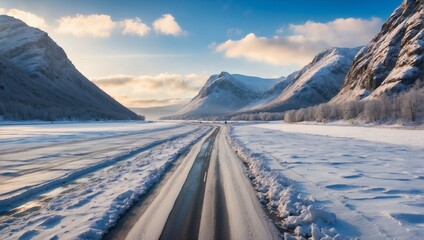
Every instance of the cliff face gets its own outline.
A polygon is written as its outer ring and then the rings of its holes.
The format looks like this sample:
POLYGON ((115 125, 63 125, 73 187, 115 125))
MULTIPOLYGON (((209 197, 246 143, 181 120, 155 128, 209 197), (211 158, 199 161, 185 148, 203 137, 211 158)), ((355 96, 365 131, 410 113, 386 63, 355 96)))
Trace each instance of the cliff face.
POLYGON ((356 57, 349 72, 348 73, 340 93, 333 100, 333 102, 344 102, 354 100, 377 97, 384 93, 389 95, 403 90, 414 84, 417 80, 423 82, 424 74, 424 18, 423 1, 419 0, 404 0, 403 4, 398 8, 393 13, 383 26, 381 31, 369 44, 362 48, 356 57))

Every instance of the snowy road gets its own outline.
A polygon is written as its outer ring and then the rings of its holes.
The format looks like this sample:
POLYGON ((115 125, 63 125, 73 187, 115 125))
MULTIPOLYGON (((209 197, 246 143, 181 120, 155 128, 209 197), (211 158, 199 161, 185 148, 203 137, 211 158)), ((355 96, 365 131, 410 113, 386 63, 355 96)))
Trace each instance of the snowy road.
MULTIPOLYGON (((197 239, 199 232, 206 185, 207 176, 213 147, 218 131, 216 128, 215 130, 202 145, 202 146, 196 158, 184 184, 172 209, 162 232, 160 239, 166 240, 167 239, 197 239)), ((225 219, 217 219, 217 222, 229 222, 225 219)), ((222 208, 218 210, 225 211, 226 209, 222 208)), ((225 232, 221 234, 228 234, 225 232)))
POLYGON ((188 239, 278 239, 280 234, 263 209, 264 205, 272 212, 271 217, 289 240, 292 235, 319 238, 325 237, 339 239, 419 239, 424 230, 423 191, 424 168, 422 163, 424 142, 423 130, 408 130, 335 126, 271 124, 247 124, 217 125, 162 122, 156 123, 123 122, 119 123, 92 123, 21 125, 0 126, 0 239, 6 239, 137 239, 168 239, 173 237, 188 239))
POLYGON ((226 138, 227 128, 223 126, 211 125, 164 123, 104 123, 100 124, 66 124, 15 126, 0 127, 0 239, 99 239, 103 237, 114 239, 173 239, 177 236, 186 239, 278 239, 279 232, 264 212, 246 175, 244 166, 231 149, 226 138), (125 215, 136 214, 133 210, 140 198, 148 201, 140 216, 127 222, 125 215), (104 234, 116 225, 109 235, 104 234))
POLYGON ((175 171, 145 208, 136 221, 130 218, 122 218, 126 222, 117 224, 124 231, 115 230, 115 232, 106 236, 106 239, 279 239, 279 232, 265 214, 255 195, 250 183, 245 176, 244 167, 241 162, 233 153, 226 139, 226 127, 217 127, 214 131, 196 144, 175 171))

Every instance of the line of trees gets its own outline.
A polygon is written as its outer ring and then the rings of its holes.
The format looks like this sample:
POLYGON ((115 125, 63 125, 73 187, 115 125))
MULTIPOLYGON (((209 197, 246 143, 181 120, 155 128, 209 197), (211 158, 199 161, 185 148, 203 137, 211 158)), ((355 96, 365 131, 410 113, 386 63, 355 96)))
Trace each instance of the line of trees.
POLYGON ((243 114, 231 117, 231 119, 229 120, 236 121, 274 121, 283 120, 284 118, 284 113, 280 112, 275 113, 271 112, 260 112, 262 113, 247 114, 243 114))
POLYGON ((366 123, 385 122, 398 122, 409 123, 413 122, 418 123, 422 123, 424 119, 424 89, 417 86, 396 96, 383 96, 379 99, 362 101, 354 101, 342 104, 327 103, 303 109, 288 111, 284 113, 284 121, 290 123, 308 121, 325 122, 339 120, 359 120, 366 123))

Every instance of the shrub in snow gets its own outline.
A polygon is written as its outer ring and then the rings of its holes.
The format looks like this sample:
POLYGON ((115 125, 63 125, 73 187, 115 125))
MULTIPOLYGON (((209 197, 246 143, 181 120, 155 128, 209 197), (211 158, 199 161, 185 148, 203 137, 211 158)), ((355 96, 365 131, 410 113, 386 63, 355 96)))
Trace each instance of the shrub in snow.
POLYGON ((292 111, 287 111, 284 115, 284 121, 289 123, 296 122, 296 110, 290 110, 292 111))
POLYGON ((417 89, 413 89, 415 90, 410 91, 403 95, 399 98, 401 109, 401 116, 405 119, 414 122, 416 121, 418 117, 422 117, 423 110, 424 106, 424 91, 423 89, 419 90, 417 89))
POLYGON ((364 118, 367 123, 374 122, 376 122, 382 120, 382 113, 383 105, 381 101, 377 100, 371 100, 373 101, 368 101, 365 103, 364 112, 364 118))

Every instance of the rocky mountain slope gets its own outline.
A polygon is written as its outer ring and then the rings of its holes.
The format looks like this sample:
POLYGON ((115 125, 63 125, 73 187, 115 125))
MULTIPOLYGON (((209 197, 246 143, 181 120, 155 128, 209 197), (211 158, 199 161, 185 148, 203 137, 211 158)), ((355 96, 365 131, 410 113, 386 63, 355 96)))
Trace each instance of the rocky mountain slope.
POLYGON ((172 118, 188 119, 192 119, 217 116, 232 113, 238 111, 261 96, 279 80, 275 79, 265 79, 234 74, 230 74, 226 72, 223 72, 218 75, 212 75, 207 81, 204 87, 200 91, 197 96, 192 99, 188 104, 175 114, 172 118))
POLYGON ((406 89, 417 81, 423 82, 424 76, 424 18, 423 1, 419 0, 404 0, 403 4, 398 8, 393 13, 383 26, 381 31, 371 42, 362 49, 356 57, 340 92, 332 101, 335 102, 344 102, 361 99, 377 97, 384 93, 390 95, 406 89))
POLYGON ((44 32, 38 29, 30 27, 21 21, 12 17, 1 15, 0 20, 0 116, 5 116, 12 119, 41 119, 45 120, 66 119, 138 119, 138 116, 117 102, 82 75, 74 66, 67 57, 64 51, 44 32))
POLYGON ((315 56, 312 62, 303 68, 302 70, 291 75, 287 79, 288 85, 273 100, 266 103, 255 106, 248 111, 252 112, 280 112, 292 109, 296 109, 315 105, 326 102, 333 98, 339 91, 355 56, 360 48, 333 48, 324 51, 315 56))

